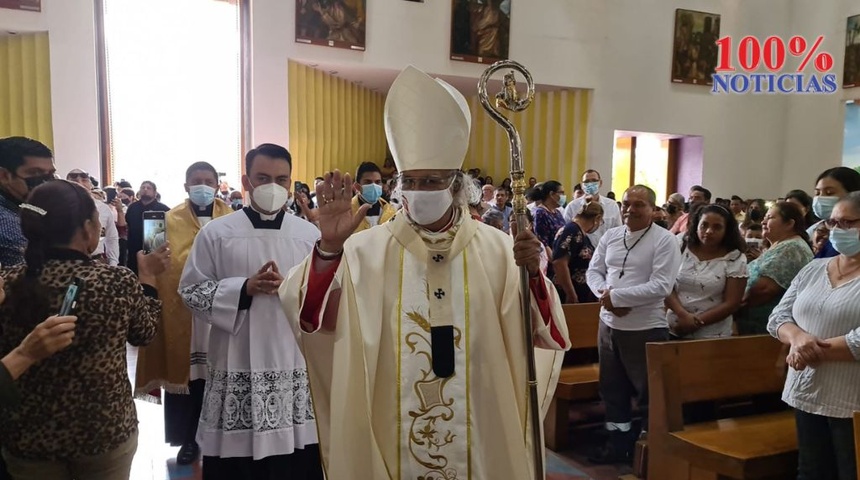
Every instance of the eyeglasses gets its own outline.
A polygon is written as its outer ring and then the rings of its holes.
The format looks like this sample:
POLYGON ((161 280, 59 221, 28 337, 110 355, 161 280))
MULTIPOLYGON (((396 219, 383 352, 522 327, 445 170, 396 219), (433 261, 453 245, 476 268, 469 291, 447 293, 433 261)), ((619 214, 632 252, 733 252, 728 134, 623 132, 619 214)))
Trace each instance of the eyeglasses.
POLYGON ((824 223, 828 228, 833 229, 833 228, 848 229, 852 228, 859 223, 860 223, 860 219, 855 219, 851 220, 847 219, 827 219, 824 223))
POLYGON ((79 178, 83 179, 87 179, 89 178, 89 174, 85 172, 77 173, 68 173, 68 178, 72 179, 79 178))
POLYGON ((446 176, 411 177, 402 176, 399 178, 402 190, 443 190, 448 188, 453 182, 454 175, 450 175, 446 176))

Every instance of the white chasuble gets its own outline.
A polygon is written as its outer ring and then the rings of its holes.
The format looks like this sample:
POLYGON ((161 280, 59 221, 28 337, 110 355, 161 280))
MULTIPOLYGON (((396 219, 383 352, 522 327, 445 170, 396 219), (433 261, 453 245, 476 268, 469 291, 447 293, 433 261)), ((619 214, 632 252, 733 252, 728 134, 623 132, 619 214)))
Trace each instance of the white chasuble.
MULTIPOLYGON (((533 474, 523 322, 520 306, 519 271, 513 260, 511 237, 462 214, 452 240, 439 245, 426 242, 400 214, 390 222, 353 235, 345 244, 343 257, 323 302, 325 317, 336 316, 334 330, 301 331, 299 315, 307 293, 311 257, 292 270, 280 290, 281 300, 307 361, 325 471, 328 480, 528 480, 533 474), (453 373, 441 379, 434 371, 434 349, 430 335, 434 328, 452 329, 453 373)), ((552 399, 564 350, 570 347, 563 312, 552 285, 545 278, 553 326, 563 338, 561 345, 553 339, 532 299, 535 343, 554 350, 536 348, 539 399, 544 412, 552 399)))

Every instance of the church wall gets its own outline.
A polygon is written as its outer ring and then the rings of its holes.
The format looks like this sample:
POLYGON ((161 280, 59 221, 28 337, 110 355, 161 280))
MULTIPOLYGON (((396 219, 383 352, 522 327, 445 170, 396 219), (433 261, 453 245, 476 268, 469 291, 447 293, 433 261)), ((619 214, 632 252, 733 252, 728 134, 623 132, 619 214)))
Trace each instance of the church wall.
MULTIPOLYGON (((850 90, 833 96, 739 96, 711 95, 706 87, 675 85, 669 81, 675 3, 658 0, 521 0, 513 2, 511 57, 525 62, 539 83, 571 87, 594 89, 590 113, 587 164, 610 176, 614 129, 704 136, 704 182, 716 195, 779 196, 792 186, 808 188, 822 165, 839 164, 844 108, 839 99, 852 97, 850 90)), ((367 52, 358 52, 294 43, 294 1, 254 0, 253 16, 253 140, 289 143, 288 60, 358 64, 373 68, 399 69, 409 63, 441 75, 477 76, 485 66, 448 60, 450 2, 368 1, 367 52)), ((50 31, 54 144, 61 172, 76 166, 98 172, 98 140, 92 0, 43 0, 43 13, 0 11, 0 28, 50 31)), ((828 34, 825 45, 836 57, 836 70, 841 77, 844 18, 858 10, 849 0, 806 2, 802 0, 688 0, 682 7, 722 14, 721 35, 828 34)), ((574 159, 568 167, 580 168, 574 159)))
POLYGON ((293 179, 313 185, 313 179, 336 168, 354 175, 359 164, 371 160, 381 167, 386 154, 383 115, 384 95, 313 68, 291 61, 289 65, 289 149, 293 158, 293 179))

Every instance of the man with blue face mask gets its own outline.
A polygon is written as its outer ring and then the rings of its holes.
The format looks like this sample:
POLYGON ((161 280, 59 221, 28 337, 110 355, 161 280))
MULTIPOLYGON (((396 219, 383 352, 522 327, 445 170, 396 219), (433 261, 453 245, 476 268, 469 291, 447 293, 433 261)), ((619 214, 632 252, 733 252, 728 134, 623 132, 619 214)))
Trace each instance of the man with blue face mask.
POLYGON ((352 206, 353 214, 357 214, 360 207, 366 204, 371 205, 364 220, 358 224, 355 233, 389 221, 398 211, 382 197, 382 177, 380 168, 374 162, 364 162, 357 168, 354 187, 356 194, 352 200, 352 206))
POLYGON ((603 219, 603 223, 596 228, 593 232, 587 234, 593 245, 597 245, 605 232, 612 228, 622 225, 620 210, 616 201, 610 198, 599 195, 599 190, 602 185, 601 174, 592 168, 584 172, 581 185, 585 195, 578 198, 574 198, 564 209, 564 218, 567 223, 571 222, 587 203, 594 202, 598 202, 602 207, 604 212, 603 219))
POLYGON ((139 350, 135 388, 138 395, 145 395, 155 389, 164 388, 165 443, 181 447, 177 455, 177 464, 186 465, 198 460, 200 449, 195 440, 202 404, 206 373, 206 359, 210 325, 187 309, 178 294, 179 280, 194 241, 201 229, 212 220, 234 212, 218 195, 218 173, 210 163, 198 162, 187 168, 184 187, 190 198, 165 214, 165 227, 173 252, 167 271, 158 278, 158 289, 163 303, 161 324, 157 335, 148 346, 139 350))

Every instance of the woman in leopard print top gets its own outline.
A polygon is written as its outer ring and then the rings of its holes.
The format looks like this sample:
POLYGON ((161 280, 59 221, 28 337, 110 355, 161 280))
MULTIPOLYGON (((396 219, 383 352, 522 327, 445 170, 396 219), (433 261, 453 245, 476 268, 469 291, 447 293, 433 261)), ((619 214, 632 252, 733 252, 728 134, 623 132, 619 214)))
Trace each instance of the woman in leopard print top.
POLYGON ((100 228, 98 213, 92 198, 81 186, 58 179, 37 187, 21 210, 21 225, 28 242, 25 258, 26 264, 1 270, 7 286, 7 300, 0 310, 0 355, 11 351, 39 321, 59 311, 67 287, 75 277, 84 281, 74 313, 79 317, 71 346, 31 368, 16 382, 22 398, 19 408, 0 412, 0 440, 10 473, 17 479, 67 478, 69 472, 81 480, 96 473, 115 472, 116 478, 127 478, 137 443, 137 418, 126 366, 126 342, 138 346, 145 345, 155 336, 161 307, 154 287, 156 274, 164 270, 169 248, 141 258, 139 280, 126 268, 109 266, 90 260, 90 252, 98 244, 100 228))

